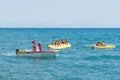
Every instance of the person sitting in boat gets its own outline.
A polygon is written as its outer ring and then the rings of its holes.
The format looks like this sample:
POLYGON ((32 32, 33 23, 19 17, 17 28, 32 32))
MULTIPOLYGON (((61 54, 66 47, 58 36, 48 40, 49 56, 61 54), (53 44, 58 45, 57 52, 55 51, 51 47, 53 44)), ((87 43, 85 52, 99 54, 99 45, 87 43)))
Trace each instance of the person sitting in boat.
POLYGON ((55 41, 54 42, 53 40, 52 45, 55 45, 55 41))
POLYGON ((65 42, 67 41, 63 40, 63 44, 67 43, 65 42))
POLYGON ((59 41, 57 39, 55 42, 56 47, 57 46, 59 45, 59 41))
POLYGON ((40 41, 38 44, 39 51, 42 51, 42 45, 40 41))
POLYGON ((100 46, 101 44, 99 41, 96 45, 96 46, 100 46))
POLYGON ((101 46, 105 46, 104 41, 102 41, 101 44, 101 46))
POLYGON ((64 40, 61 40, 61 44, 64 44, 64 40))
POLYGON ((57 45, 57 41, 55 41, 55 47, 57 45))
POLYGON ((32 43, 33 45, 33 51, 34 51, 38 50, 36 48, 36 43, 33 39, 32 43))
POLYGON ((58 42, 58 45, 61 45, 60 39, 58 42))
POLYGON ((66 39, 65 38, 65 43, 68 44, 68 40, 66 39))

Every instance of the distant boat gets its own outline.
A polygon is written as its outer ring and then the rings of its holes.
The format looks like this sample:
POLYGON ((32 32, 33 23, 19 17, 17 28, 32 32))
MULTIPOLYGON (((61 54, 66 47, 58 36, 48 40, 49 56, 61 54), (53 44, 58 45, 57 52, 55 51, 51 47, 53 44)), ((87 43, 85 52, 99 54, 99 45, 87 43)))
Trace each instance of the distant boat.
POLYGON ((36 57, 45 57, 54 56, 58 56, 58 54, 59 50, 46 50, 38 51, 40 50, 35 51, 29 50, 22 50, 16 49, 16 55, 19 56, 23 56, 36 57))
POLYGON ((94 44, 95 45, 90 45, 91 48, 95 48, 104 49, 116 48, 114 45, 107 44, 104 46, 97 46, 94 44))

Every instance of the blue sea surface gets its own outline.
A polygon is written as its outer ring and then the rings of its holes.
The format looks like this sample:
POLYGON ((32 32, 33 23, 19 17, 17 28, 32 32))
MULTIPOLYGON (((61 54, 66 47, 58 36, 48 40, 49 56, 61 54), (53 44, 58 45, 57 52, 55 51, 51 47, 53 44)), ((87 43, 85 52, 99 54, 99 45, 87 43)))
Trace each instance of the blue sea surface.
POLYGON ((120 29, 115 29, 113 28, 107 29, 101 28, 103 29, 95 28, 91 29, 87 28, 59 28, 50 28, 52 29, 46 28, 0 28, 0 80, 120 80, 120 29), (54 58, 45 58, 25 57, 20 57, 16 56, 15 50, 18 49, 32 49, 32 45, 31 43, 33 39, 37 42, 42 42, 43 48, 44 50, 48 49, 46 45, 51 44, 52 41, 57 40, 65 39, 67 38, 72 46, 72 47, 68 49, 61 50, 58 54, 60 55, 54 58), (114 49, 91 49, 89 45, 94 44, 99 41, 103 41, 104 40, 106 44, 112 44, 116 46, 116 48, 114 49))

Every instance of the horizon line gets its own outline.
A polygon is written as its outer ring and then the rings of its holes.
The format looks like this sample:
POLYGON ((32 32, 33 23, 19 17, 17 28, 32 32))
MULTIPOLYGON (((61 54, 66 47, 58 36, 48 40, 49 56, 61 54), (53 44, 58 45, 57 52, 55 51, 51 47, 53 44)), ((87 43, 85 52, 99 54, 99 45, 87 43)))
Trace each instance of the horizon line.
POLYGON ((120 27, 0 27, 1 28, 52 28, 50 29, 55 28, 74 28, 72 29, 77 28, 120 28, 120 27))

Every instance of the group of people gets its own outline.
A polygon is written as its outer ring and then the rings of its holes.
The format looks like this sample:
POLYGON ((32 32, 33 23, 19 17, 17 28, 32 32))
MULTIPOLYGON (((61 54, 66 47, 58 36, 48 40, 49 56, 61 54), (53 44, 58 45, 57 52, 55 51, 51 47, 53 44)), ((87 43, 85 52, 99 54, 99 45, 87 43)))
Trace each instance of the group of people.
POLYGON ((64 44, 68 44, 68 40, 66 39, 62 39, 64 40, 57 40, 52 42, 52 45, 59 45, 64 44))
POLYGON ((40 52, 41 50, 42 52, 42 45, 39 41, 38 45, 36 45, 36 44, 35 40, 32 41, 33 47, 33 51, 36 51, 37 50, 37 46, 38 46, 40 52))
POLYGON ((95 45, 98 46, 105 46, 104 41, 100 42, 99 42, 95 45))

